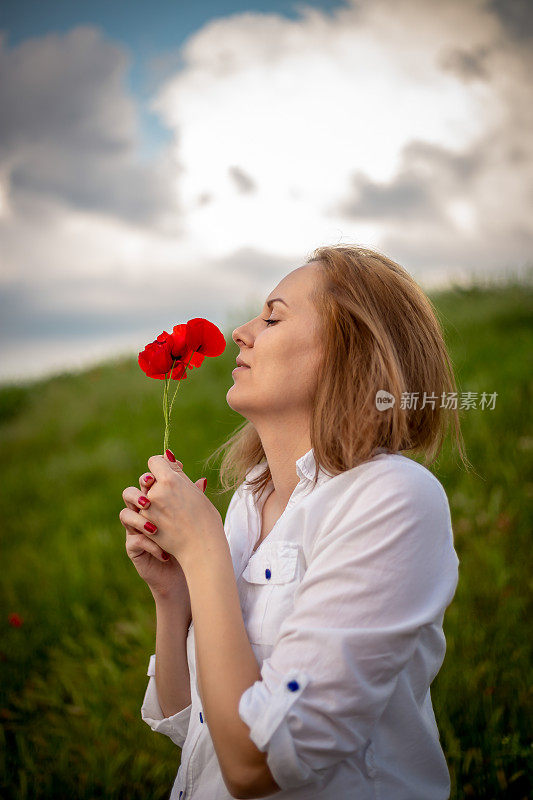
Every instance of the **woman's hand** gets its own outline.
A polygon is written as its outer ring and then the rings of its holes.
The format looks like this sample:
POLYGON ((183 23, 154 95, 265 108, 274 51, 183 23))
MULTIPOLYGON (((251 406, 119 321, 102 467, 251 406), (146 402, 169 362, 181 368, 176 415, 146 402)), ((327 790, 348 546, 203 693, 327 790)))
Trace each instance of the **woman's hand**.
MULTIPOLYGON (((126 530, 126 551, 140 576, 148 585, 155 599, 174 599, 188 606, 190 616, 190 600, 184 573, 178 561, 159 546, 146 532, 142 532, 126 520, 126 513, 132 512, 138 514, 145 508, 150 508, 150 499, 148 495, 155 482, 154 476, 149 473, 145 473, 139 479, 140 491, 132 486, 125 489, 123 493, 123 499, 126 504, 127 508, 122 510, 119 517, 126 530), (145 497, 148 502, 143 503, 145 497)), ((199 479, 195 485, 203 492, 206 479, 199 479)), ((184 468, 180 461, 170 465, 176 470, 184 468)))
POLYGON ((222 544, 227 548, 227 541, 221 516, 218 510, 203 493, 199 487, 189 479, 177 462, 160 455, 153 455, 148 460, 148 467, 157 480, 148 492, 150 504, 137 513, 128 508, 121 511, 121 521, 153 540, 153 542, 176 558, 186 573, 188 563, 196 563, 207 552, 222 544))

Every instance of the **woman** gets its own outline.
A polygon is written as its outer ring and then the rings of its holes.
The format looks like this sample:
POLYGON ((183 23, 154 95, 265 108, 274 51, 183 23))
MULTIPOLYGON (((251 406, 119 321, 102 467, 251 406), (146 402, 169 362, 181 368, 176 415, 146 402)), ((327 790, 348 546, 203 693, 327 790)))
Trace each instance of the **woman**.
POLYGON ((443 663, 446 645, 441 623, 457 587, 458 568, 447 498, 441 483, 427 468, 400 451, 425 455, 426 463, 437 456, 451 418, 465 466, 457 410, 445 400, 456 384, 437 318, 427 297, 405 269, 376 251, 354 246, 319 247, 305 264, 284 276, 267 300, 261 314, 233 331, 242 363, 227 394, 227 403, 248 421, 222 447, 221 484, 234 491, 224 520, 200 489, 202 481, 191 482, 171 452, 147 460, 151 474, 123 493, 127 552, 154 595, 157 619, 156 653, 151 656, 141 716, 153 730, 168 735, 183 752, 170 800, 211 800, 275 796, 288 799, 441 800, 449 797, 450 781, 431 702, 430 685, 443 663))

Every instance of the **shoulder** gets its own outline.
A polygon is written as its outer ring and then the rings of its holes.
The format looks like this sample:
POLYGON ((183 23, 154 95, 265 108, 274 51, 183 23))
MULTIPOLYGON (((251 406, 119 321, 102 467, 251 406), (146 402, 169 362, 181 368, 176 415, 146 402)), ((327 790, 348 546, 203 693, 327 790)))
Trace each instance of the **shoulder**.
POLYGON ((399 503, 404 507, 408 505, 415 507, 420 504, 435 509, 444 509, 448 507, 448 499, 444 487, 432 472, 414 460, 399 454, 382 454, 367 462, 344 472, 331 479, 326 485, 332 496, 336 495, 336 503, 344 506, 376 504, 382 505, 399 503))
POLYGON ((311 553, 318 542, 335 546, 354 546, 358 548, 374 548, 377 541, 390 543, 403 542, 402 547, 411 546, 416 549, 434 546, 439 543, 442 548, 449 549, 453 544, 453 537, 448 499, 442 483, 426 468, 417 462, 398 454, 382 454, 365 463, 331 478, 323 488, 328 495, 328 502, 322 502, 324 512, 309 544, 311 553))

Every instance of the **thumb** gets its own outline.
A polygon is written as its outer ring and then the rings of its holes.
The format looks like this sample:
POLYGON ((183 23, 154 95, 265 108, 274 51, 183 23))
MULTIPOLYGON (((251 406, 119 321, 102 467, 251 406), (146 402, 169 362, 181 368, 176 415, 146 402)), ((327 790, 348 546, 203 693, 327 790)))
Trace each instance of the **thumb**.
POLYGON ((174 471, 183 471, 183 463, 176 459, 173 453, 168 449, 167 449, 164 456, 168 464, 172 467, 174 471))
MULTIPOLYGON (((174 471, 183 471, 183 464, 178 460, 176 460, 174 454, 168 448, 165 452, 165 457, 167 461, 174 471), (173 460, 169 457, 169 452, 172 456, 173 460)), ((195 485, 203 492, 205 492, 207 485, 207 478, 201 478, 195 481, 195 485)))

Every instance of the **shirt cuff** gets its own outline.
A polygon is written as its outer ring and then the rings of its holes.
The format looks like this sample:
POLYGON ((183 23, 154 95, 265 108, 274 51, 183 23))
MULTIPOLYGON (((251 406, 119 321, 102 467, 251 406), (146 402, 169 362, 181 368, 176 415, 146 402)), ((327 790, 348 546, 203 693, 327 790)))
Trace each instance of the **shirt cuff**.
POLYGON ((182 748, 187 735, 192 707, 192 703, 172 716, 165 718, 161 709, 158 698, 155 677, 155 653, 150 658, 149 666, 146 674, 150 677, 141 708, 141 718, 149 725, 153 731, 167 735, 178 747, 182 748))
POLYGON ((277 687, 270 691, 263 679, 257 681, 242 694, 239 703, 239 717, 250 727, 250 738, 261 752, 267 752, 267 763, 274 779, 282 790, 296 788, 310 782, 318 780, 317 774, 298 757, 287 719, 288 713, 293 705, 298 699, 311 679, 305 671, 294 668, 286 673, 277 687))

